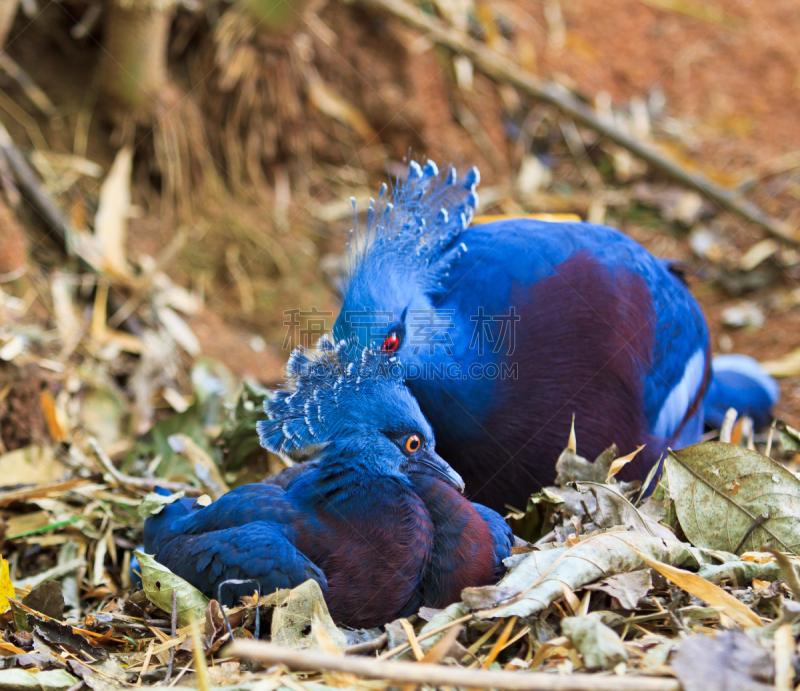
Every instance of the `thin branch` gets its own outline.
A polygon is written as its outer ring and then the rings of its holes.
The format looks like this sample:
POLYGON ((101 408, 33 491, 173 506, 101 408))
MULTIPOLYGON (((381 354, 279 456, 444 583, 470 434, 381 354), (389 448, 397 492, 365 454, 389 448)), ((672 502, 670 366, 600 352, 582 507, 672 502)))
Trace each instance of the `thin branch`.
MULTIPOLYGON (((173 589, 172 594, 171 621, 171 639, 175 638, 177 630, 177 589, 173 589)), ((170 648, 169 660, 166 674, 163 685, 168 686, 173 672, 175 656, 175 648, 174 646, 170 648)))
POLYGON ((514 672, 461 668, 427 663, 387 661, 363 657, 343 657, 312 650, 297 650, 259 641, 240 640, 226 648, 222 653, 256 661, 265 665, 284 664, 292 670, 342 672, 365 678, 386 680, 396 684, 419 684, 473 688, 490 688, 522 691, 680 691, 682 687, 679 680, 629 675, 612 677, 584 674, 558 675, 542 672, 514 672))
MULTIPOLYGON (((13 140, 5 127, 0 122, 0 153, 15 181, 23 198, 38 215, 50 233, 52 238, 62 252, 69 256, 73 254, 77 232, 71 220, 41 183, 37 175, 13 140)), ((130 332, 139 335, 144 331, 135 314, 130 314, 120 321, 130 332)), ((103 273, 86 257, 77 253, 78 259, 83 268, 97 274, 103 273)), ((114 312, 119 311, 123 304, 113 293, 109 298, 109 307, 114 312)))
POLYGON ((19 85, 29 99, 41 112, 46 117, 50 119, 56 118, 58 114, 57 110, 46 94, 42 91, 25 71, 4 51, 0 51, 0 69, 4 72, 19 85))
POLYGON ((361 655, 372 652, 379 649, 385 645, 388 639, 388 634, 384 633, 375 638, 365 641, 347 646, 345 650, 345 655, 361 655))
POLYGON ((433 41, 471 59, 478 68, 496 81, 508 83, 531 97, 554 106, 580 124, 593 130, 634 154, 664 174, 701 193, 723 209, 739 215, 760 226, 768 232, 794 245, 800 244, 800 237, 790 225, 766 213, 755 204, 741 197, 739 193, 716 184, 700 173, 688 171, 672 158, 652 144, 636 138, 603 121, 593 109, 570 92, 556 84, 544 82, 510 58, 500 54, 461 31, 425 14, 402 0, 356 0, 364 7, 387 12, 412 27, 423 32, 433 41))
POLYGON ((203 492, 198 488, 186 484, 160 479, 155 479, 139 478, 125 475, 115 468, 111 460, 100 446, 96 439, 90 438, 89 443, 98 459, 103 467, 112 477, 118 484, 138 489, 153 491, 157 486, 173 492, 183 491, 191 495, 199 495, 203 492))
MULTIPOLYGON (((417 637, 417 641, 420 642, 438 634, 465 623, 473 619, 472 613, 466 615, 421 634, 417 637)), ((411 647, 410 642, 405 642, 381 654, 378 658, 380 660, 388 659, 402 652, 411 647)))
POLYGON ((66 253, 70 253, 70 247, 75 231, 71 221, 47 191, 41 185, 36 174, 30 166, 21 151, 17 148, 5 127, 0 123, 0 151, 6 160, 23 197, 39 215, 43 221, 54 234, 61 249, 66 253))

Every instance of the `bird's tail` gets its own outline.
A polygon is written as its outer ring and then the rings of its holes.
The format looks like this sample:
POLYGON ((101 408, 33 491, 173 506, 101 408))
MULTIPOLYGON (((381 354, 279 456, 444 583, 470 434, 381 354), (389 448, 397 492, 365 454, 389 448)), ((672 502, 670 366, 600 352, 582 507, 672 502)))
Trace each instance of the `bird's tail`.
POLYGON ((719 428, 728 409, 735 408, 741 417, 746 415, 752 418, 757 429, 765 427, 770 423, 772 409, 779 399, 779 388, 777 382, 761 368, 758 362, 749 356, 734 354, 716 356, 712 362, 712 373, 711 382, 704 399, 705 423, 711 427, 719 428))

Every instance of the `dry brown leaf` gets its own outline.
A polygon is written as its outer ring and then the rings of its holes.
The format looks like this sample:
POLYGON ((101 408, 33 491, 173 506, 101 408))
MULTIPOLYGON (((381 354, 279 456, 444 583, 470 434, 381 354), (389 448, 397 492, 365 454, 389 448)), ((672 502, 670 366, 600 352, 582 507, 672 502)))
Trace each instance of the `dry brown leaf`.
POLYGON ((676 540, 668 540, 626 531, 613 531, 588 537, 573 547, 550 549, 529 554, 496 585, 465 589, 462 593, 463 602, 476 611, 476 618, 497 618, 515 616, 528 617, 544 610, 563 595, 562 584, 566 584, 573 590, 615 574, 638 570, 647 565, 639 553, 647 554, 651 558, 676 564, 694 567, 712 562, 711 554, 676 540))
POLYGON ((722 612, 742 627, 759 627, 763 626, 761 619, 746 605, 719 587, 702 578, 696 574, 661 562, 651 558, 632 547, 646 563, 668 579, 687 592, 697 597, 710 605, 722 608, 722 612))
POLYGON ((768 691, 773 688, 771 683, 774 670, 771 654, 745 633, 735 630, 719 632, 716 636, 700 635, 692 636, 683 640, 670 666, 682 684, 684 691, 728 691, 732 689, 739 691, 768 691))
POLYGON ((619 574, 608 578, 599 583, 586 586, 588 590, 602 591, 615 598, 624 609, 634 610, 641 598, 646 596, 652 587, 651 573, 649 569, 642 570, 619 574))
POLYGON ((95 219, 94 232, 104 263, 104 268, 113 275, 126 276, 130 274, 126 256, 127 234, 127 219, 131 202, 131 194, 130 190, 133 154, 131 147, 123 147, 117 154, 111 169, 100 189, 98 209, 95 219))
POLYGON ((800 348, 796 348, 778 359, 761 363, 764 370, 773 377, 786 377, 800 375, 800 348))
POLYGON ((736 445, 719 442, 705 442, 670 452, 664 464, 670 491, 682 529, 691 543, 696 546, 733 552, 758 549, 768 541, 785 552, 797 552, 800 548, 800 480, 782 465, 761 454, 736 445))
POLYGON ((65 474, 65 467, 55 458, 52 451, 41 446, 32 445, 9 452, 0 456, 0 486, 11 486, 25 484, 42 484, 55 482, 65 474))
POLYGON ((606 484, 628 463, 646 446, 642 445, 630 453, 614 460, 609 468, 606 480, 606 484))

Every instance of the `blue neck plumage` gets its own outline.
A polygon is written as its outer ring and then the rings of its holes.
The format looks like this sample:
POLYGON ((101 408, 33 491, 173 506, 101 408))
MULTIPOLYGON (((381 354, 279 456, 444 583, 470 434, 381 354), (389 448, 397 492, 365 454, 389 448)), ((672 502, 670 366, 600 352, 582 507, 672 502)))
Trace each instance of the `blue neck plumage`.
POLYGON ((353 500, 374 495, 382 497, 386 492, 387 486, 393 487, 395 491, 400 487, 411 487, 408 479, 398 474, 386 473, 373 444, 368 439, 356 438, 331 441, 324 446, 313 460, 315 467, 299 476, 287 486, 287 491, 298 496, 313 497, 315 502, 326 502, 343 506, 342 500, 353 500))

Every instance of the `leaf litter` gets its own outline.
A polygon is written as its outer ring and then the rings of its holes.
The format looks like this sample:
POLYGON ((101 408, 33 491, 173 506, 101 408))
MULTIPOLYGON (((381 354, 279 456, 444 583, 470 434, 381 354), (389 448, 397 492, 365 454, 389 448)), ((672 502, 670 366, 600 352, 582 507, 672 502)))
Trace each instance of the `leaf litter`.
MULTIPOLYGON (((625 677, 675 675, 686 689, 699 688, 687 670, 703 663, 710 679, 714 665, 728 665, 728 676, 744 688, 760 689, 774 679, 774 627, 800 627, 800 609, 795 600, 798 525, 793 512, 798 478, 783 466, 743 446, 710 442, 672 453, 651 497, 643 498, 640 483, 617 482, 613 470, 621 466, 614 447, 590 463, 569 446, 558 461, 559 483, 532 496, 524 511, 512 510, 507 517, 522 539, 507 562, 510 571, 498 584, 465 590, 462 602, 375 630, 355 632, 334 625, 317 585, 311 581, 295 589, 245 598, 238 607, 224 608, 136 549, 142 518, 187 494, 205 494, 204 504, 223 493, 232 477, 225 458, 230 450, 234 469, 255 452, 252 398, 260 403, 266 393, 252 385, 210 407, 204 393, 175 417, 195 422, 177 436, 169 424, 137 443, 144 463, 122 448, 113 462, 95 439, 73 435, 71 443, 51 448, 51 461, 61 463, 62 473, 32 486, 3 489, 0 498, 10 551, 0 566, 0 594, 8 594, 0 652, 0 683, 15 688, 67 689, 82 681, 90 688, 121 688, 138 683, 201 683, 200 674, 217 685, 239 687, 271 674, 227 652, 230 642, 254 637, 257 623, 263 637, 283 646, 343 655, 355 653, 414 662, 435 654, 440 663, 483 669, 569 673, 609 670, 625 677), (161 478, 184 488, 164 497, 147 489, 161 478), (19 672, 36 669, 52 674, 37 677, 37 686, 24 686, 19 672), (135 556, 143 590, 128 582, 128 569, 135 556), (225 447, 216 446, 206 431, 211 426, 225 447), (743 652, 734 665, 728 651, 730 646, 743 652)), ((323 671, 314 684, 335 687, 358 677, 323 671)), ((274 681, 290 688, 307 683, 286 670, 274 681)))
MULTIPOLYGON (((7 371, 25 373, 30 366, 46 374, 26 389, 25 376, 0 381, 0 515, 4 541, 0 565, 0 684, 3 688, 64 689, 161 685, 309 690, 355 686, 386 687, 347 672, 293 673, 285 666, 262 668, 231 654, 228 645, 260 634, 271 642, 347 659, 353 656, 492 671, 539 672, 555 680, 574 675, 576 686, 592 688, 590 679, 664 683, 660 688, 714 689, 795 685, 796 638, 800 630, 797 575, 798 525, 796 461, 800 435, 789 424, 776 425, 770 456, 796 462, 782 465, 742 444, 708 443, 671 453, 651 495, 638 483, 618 482, 616 472, 629 460, 612 447, 592 461, 578 456, 574 434, 558 460, 557 484, 531 496, 525 507, 509 507, 508 519, 520 539, 501 583, 465 591, 461 602, 367 631, 348 631, 333 624, 316 583, 248 598, 227 610, 137 550, 143 517, 183 495, 210 501, 254 475, 272 475, 286 467, 288 460, 268 455, 259 447, 255 428, 267 391, 257 381, 236 382, 223 364, 203 357, 190 319, 203 305, 202 295, 175 284, 162 269, 165 258, 125 256, 127 218, 130 211, 130 151, 121 150, 101 188, 93 235, 81 229, 75 249, 84 266, 55 269, 30 295, 0 293, 0 356, 7 371), (136 557, 144 589, 130 582, 130 565, 136 557), (150 494, 155 485, 170 486, 172 498, 150 494), (26 432, 20 440, 8 433, 9 424, 26 432)), ((661 217, 692 228, 695 251, 720 264, 730 247, 721 252, 702 223, 714 212, 694 192, 642 183, 633 192, 609 190, 585 201, 590 214, 632 202, 658 209, 661 217)), ((729 292, 742 291, 780 249, 768 239, 727 266, 711 267, 729 292)), ((529 156, 517 183, 529 194, 546 193, 551 170, 529 156)), ((360 130, 337 97, 322 91, 317 107, 360 130)), ((776 377, 797 372, 796 351, 770 363, 776 377)), ((750 328, 758 328, 758 304, 745 315, 728 313, 750 328)), ((624 177, 625 149, 611 150, 616 177, 624 177)), ((565 129, 580 147, 590 140, 571 123, 565 129)), ((596 182, 597 172, 587 167, 581 172, 596 182)))

